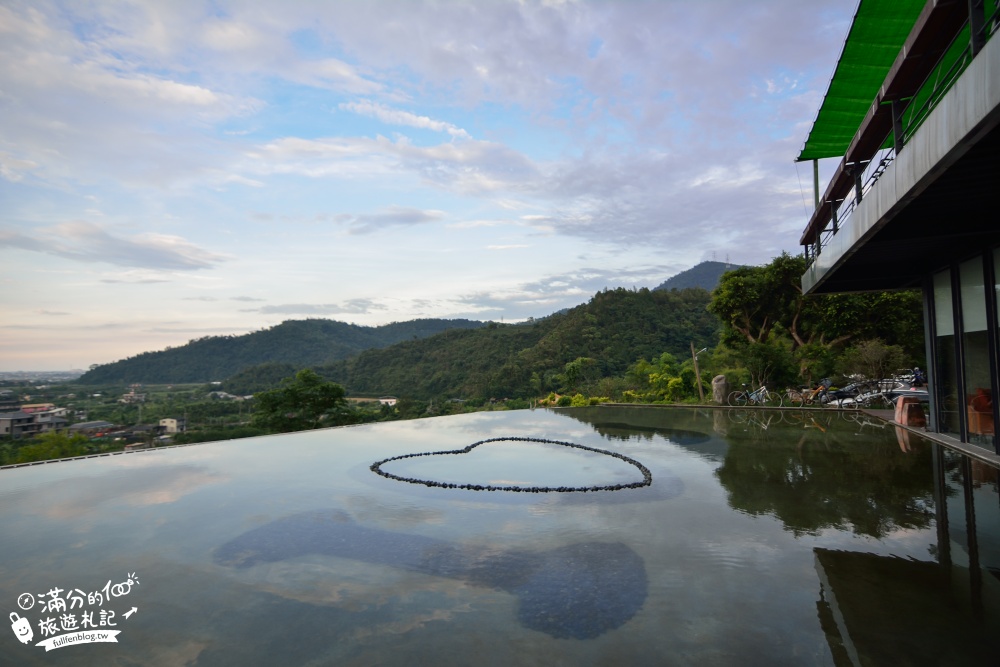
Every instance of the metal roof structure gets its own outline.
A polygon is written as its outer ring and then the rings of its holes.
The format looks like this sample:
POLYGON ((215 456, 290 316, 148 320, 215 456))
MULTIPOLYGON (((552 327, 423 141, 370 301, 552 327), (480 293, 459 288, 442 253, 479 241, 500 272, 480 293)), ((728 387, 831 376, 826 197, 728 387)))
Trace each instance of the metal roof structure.
POLYGON ((860 0, 852 25, 823 103, 797 161, 843 156, 868 112, 899 52, 925 5, 925 0, 860 0))
MULTIPOLYGON (((853 129, 853 136, 835 149, 841 161, 799 240, 813 260, 806 291, 833 292, 910 288, 919 285, 926 270, 946 264, 971 248, 989 247, 998 232, 990 216, 980 212, 993 210, 1000 141, 1000 89, 995 86, 1000 68, 1000 51, 990 38, 1000 25, 997 0, 987 0, 974 11, 960 0, 926 0, 908 34, 853 129)), ((833 107, 844 57, 824 102, 824 109, 833 107)), ((821 112, 809 140, 832 131, 821 112)), ((847 40, 872 32, 872 27, 858 26, 859 17, 847 40)), ((862 0, 858 14, 880 0, 862 0)))

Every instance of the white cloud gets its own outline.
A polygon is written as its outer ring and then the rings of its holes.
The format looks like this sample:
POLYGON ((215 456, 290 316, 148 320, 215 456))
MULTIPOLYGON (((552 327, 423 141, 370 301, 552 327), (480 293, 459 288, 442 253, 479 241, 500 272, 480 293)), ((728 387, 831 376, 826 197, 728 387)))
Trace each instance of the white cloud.
POLYGON ((322 60, 310 61, 299 61, 285 67, 279 67, 277 72, 298 83, 355 94, 373 94, 383 91, 382 85, 359 74, 354 67, 341 60, 333 58, 327 58, 322 60))
MULTIPOLYGON (((189 2, 68 3, 62 0, 0 2, 0 284, 10 287, 27 280, 49 300, 34 303, 10 289, 11 314, 24 323, 59 320, 71 331, 127 296, 129 313, 174 303, 174 328, 250 330, 283 315, 349 315, 358 321, 479 312, 538 316, 581 300, 603 286, 657 284, 666 276, 613 270, 618 266, 686 268, 715 253, 741 263, 760 262, 794 246, 806 214, 793 160, 823 96, 854 8, 854 1, 569 2, 539 0, 456 3, 404 0, 329 3, 189 2), (366 272, 369 294, 392 293, 399 301, 359 301, 359 282, 340 279, 366 272), (67 282, 64 260, 103 265, 67 282), (246 312, 229 312, 234 294, 253 294, 246 312), (183 300, 201 293, 218 303, 183 300), (381 122, 386 136, 371 133, 381 122)), ((32 360, 79 346, 51 341, 32 360)), ((135 331, 135 345, 171 342, 135 331)))
POLYGON ((206 22, 202 27, 201 37, 204 44, 209 48, 220 51, 241 52, 249 52, 259 49, 265 49, 273 47, 272 41, 257 28, 246 22, 218 19, 206 22))
MULTIPOLYGON (((107 263, 144 269, 174 270, 187 271, 212 268, 225 260, 226 256, 205 250, 178 236, 150 233, 137 234, 129 237, 117 236, 98 225, 83 221, 71 221, 41 230, 34 235, 21 233, 11 229, 0 229, 0 248, 12 248, 53 255, 78 261, 107 263)), ((144 280, 149 281, 155 279, 145 275, 144 280)))
POLYGON ((25 173, 36 168, 38 165, 35 161, 18 159, 6 153, 0 152, 0 176, 12 182, 20 181, 25 173))
POLYGON ((371 299, 363 298, 354 298, 340 304, 287 304, 263 306, 257 312, 264 314, 295 315, 319 315, 362 314, 377 310, 385 310, 386 307, 371 299))
POLYGON ((352 217, 346 216, 341 219, 350 225, 351 233, 356 234, 370 233, 387 227, 410 226, 440 221, 445 217, 444 212, 435 210, 423 210, 393 205, 375 213, 358 215, 352 217))
POLYGON ((477 291, 462 295, 458 301, 470 308, 473 313, 502 313, 506 319, 515 320, 548 315, 557 310, 578 305, 587 301, 597 292, 607 288, 643 286, 655 287, 669 276, 681 270, 661 265, 644 265, 621 269, 609 269, 589 267, 565 273, 549 275, 534 281, 516 283, 494 289, 477 291))
POLYGON ((467 139, 471 136, 464 130, 446 122, 434 120, 425 116, 421 116, 405 111, 390 108, 370 100, 362 100, 357 102, 341 103, 339 108, 359 114, 375 118, 380 121, 387 124, 406 126, 440 132, 446 132, 454 137, 467 139))

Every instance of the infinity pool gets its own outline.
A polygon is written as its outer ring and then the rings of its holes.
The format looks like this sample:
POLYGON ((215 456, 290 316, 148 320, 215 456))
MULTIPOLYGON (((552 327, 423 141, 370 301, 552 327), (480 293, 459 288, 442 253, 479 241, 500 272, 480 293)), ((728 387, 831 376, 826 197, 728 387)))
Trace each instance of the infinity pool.
POLYGON ((484 413, 317 431, 0 470, 0 599, 14 631, 1 633, 0 665, 879 665, 995 665, 1000 647, 1000 501, 997 470, 886 425, 849 413, 595 407, 591 408, 484 413))

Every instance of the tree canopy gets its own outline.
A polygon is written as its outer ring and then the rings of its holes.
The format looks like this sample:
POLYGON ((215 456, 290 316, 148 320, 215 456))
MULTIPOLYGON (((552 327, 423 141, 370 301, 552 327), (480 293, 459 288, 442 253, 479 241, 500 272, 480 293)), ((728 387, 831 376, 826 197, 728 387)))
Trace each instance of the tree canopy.
POLYGON ((279 388, 255 394, 254 413, 252 421, 254 425, 269 431, 282 433, 351 423, 351 412, 347 408, 344 389, 338 384, 326 381, 313 370, 305 369, 298 372, 294 377, 283 380, 279 388))
POLYGON ((25 462, 81 456, 88 453, 90 443, 89 439, 81 435, 69 435, 63 432, 48 432, 35 437, 30 445, 21 448, 18 458, 18 462, 25 462))
POLYGON ((922 299, 918 291, 908 291, 813 295, 802 294, 801 279, 806 269, 806 258, 784 253, 767 265, 741 268, 724 274, 707 309, 719 318, 722 326, 720 342, 734 352, 733 356, 749 373, 754 383, 792 384, 798 376, 799 382, 832 373, 837 364, 836 359, 847 346, 877 339, 903 350, 903 358, 913 363, 923 357, 922 299), (790 364, 798 364, 797 371, 790 364))
POLYGON ((709 310, 720 318, 723 328, 723 342, 764 343, 774 334, 785 336, 790 340, 792 350, 811 345, 834 347, 849 342, 878 337, 889 342, 910 341, 908 353, 920 355, 922 351, 922 304, 919 292, 910 291, 814 295, 803 295, 801 279, 807 268, 805 257, 783 253, 765 266, 742 267, 724 274, 712 296, 709 310), (914 341, 921 346, 914 350, 914 341))

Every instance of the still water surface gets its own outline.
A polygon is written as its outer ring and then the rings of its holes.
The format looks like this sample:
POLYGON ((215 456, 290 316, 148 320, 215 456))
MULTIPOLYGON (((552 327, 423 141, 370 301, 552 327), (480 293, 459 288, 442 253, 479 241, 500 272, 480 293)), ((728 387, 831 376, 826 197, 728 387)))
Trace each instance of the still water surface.
POLYGON ((33 640, 23 646, 13 631, 0 632, 0 664, 49 665, 877 665, 996 664, 1000 651, 1000 505, 997 470, 883 425, 830 411, 803 418, 800 414, 718 410, 595 407, 474 414, 243 440, 0 471, 0 610, 29 622, 33 640), (480 491, 432 487, 377 476, 372 463, 405 454, 436 453, 390 461, 383 469, 399 477, 457 485, 573 488, 574 492, 480 491), (110 630, 117 630, 116 643, 63 644, 47 653, 39 641, 110 630), (485 438, 551 439, 590 449, 530 441, 492 442, 462 454, 448 454, 485 438), (582 490, 642 482, 643 475, 622 456, 639 461, 653 475, 650 486, 614 491, 582 490))

